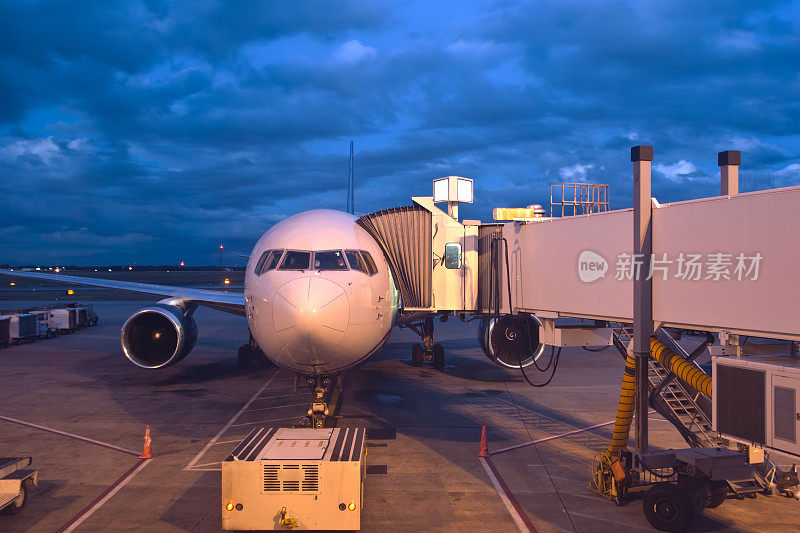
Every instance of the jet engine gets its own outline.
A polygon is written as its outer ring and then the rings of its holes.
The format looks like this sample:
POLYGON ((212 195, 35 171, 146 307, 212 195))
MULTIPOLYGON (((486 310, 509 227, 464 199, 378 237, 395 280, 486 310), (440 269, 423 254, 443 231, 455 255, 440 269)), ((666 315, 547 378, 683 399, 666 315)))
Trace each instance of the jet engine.
POLYGON ((533 363, 543 352, 544 346, 539 343, 539 327, 541 323, 535 316, 523 315, 505 315, 498 318, 482 319, 479 324, 478 336, 481 347, 490 360, 501 366, 512 368, 526 367, 533 363))
POLYGON ((176 363, 189 354, 197 339, 197 327, 192 315, 192 309, 187 310, 179 300, 168 303, 158 303, 140 310, 133 314, 123 325, 121 333, 121 342, 124 355, 137 366, 149 369, 161 368, 176 363))

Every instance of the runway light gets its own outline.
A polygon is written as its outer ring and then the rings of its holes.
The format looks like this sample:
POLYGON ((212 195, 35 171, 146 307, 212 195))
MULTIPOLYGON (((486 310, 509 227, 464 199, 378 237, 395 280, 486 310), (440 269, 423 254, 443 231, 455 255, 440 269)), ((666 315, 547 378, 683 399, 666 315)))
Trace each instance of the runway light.
POLYGON ((15 282, 11 282, 10 285, 11 286, 15 286, 15 282))
POLYGON ((58 267, 56 267, 54 271, 57 273, 61 272, 60 271, 60 268, 58 267))
POLYGON ((234 508, 234 504, 231 502, 227 504, 226 508, 228 511, 232 511, 234 508))
POLYGON ((229 283, 230 285, 230 281, 227 277, 224 281, 224 284, 228 285, 229 283))
POLYGON ((74 294, 74 290, 70 289, 68 289, 67 292, 68 295, 72 295, 74 294))
POLYGON ((355 503, 350 503, 348 507, 351 511, 355 510, 356 506, 355 503))

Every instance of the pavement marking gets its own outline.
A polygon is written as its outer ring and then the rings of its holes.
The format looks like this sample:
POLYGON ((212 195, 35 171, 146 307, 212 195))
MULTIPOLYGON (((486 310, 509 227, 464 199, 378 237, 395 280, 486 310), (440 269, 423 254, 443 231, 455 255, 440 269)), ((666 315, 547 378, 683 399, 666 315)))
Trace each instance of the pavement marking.
POLYGON ((500 497, 520 531, 524 533, 537 533, 537 530, 524 510, 516 500, 489 458, 479 457, 480 461, 487 473, 496 491, 500 497))
POLYGON ((276 376, 280 374, 280 370, 277 370, 272 376, 245 404, 228 422, 204 447, 183 469, 185 471, 189 471, 195 466, 198 461, 216 442, 227 430, 234 426, 234 422, 243 414, 252 403, 272 382, 276 376))
POLYGON ((251 412, 269 410, 273 409, 277 409, 289 407, 306 406, 308 405, 307 401, 306 403, 283 405, 282 405, 259 408, 248 409, 246 412, 250 413, 251 412))
POLYGON ((278 398, 293 397, 300 396, 297 394, 289 394, 289 395, 269 396, 263 396, 256 399, 256 401, 263 400, 275 399, 278 398))
MULTIPOLYGON (((541 443, 576 434, 588 431, 613 424, 614 424, 616 420, 612 420, 610 421, 578 429, 557 435, 555 435, 532 441, 516 445, 496 451, 490 452, 493 455, 506 452, 525 447, 541 443)), ((655 413, 655 411, 650 411, 649 414, 655 413)))
POLYGON ((0 419, 13 423, 29 427, 64 436, 81 441, 97 445, 106 448, 133 455, 138 457, 141 453, 107 443, 78 435, 51 428, 12 418, 0 415, 0 419))
POLYGON ((140 459, 136 464, 111 485, 104 490, 99 496, 72 518, 58 529, 55 533, 69 533, 73 531, 103 505, 108 501, 134 477, 149 463, 150 459, 140 459))
POLYGON ((577 516, 590 519, 617 525, 618 526, 622 526, 621 529, 626 530, 630 530, 631 528, 643 531, 652 531, 652 529, 647 528, 631 524, 628 522, 620 522, 599 517, 595 515, 589 515, 581 513, 571 511, 567 511, 569 515, 577 516))
MULTIPOLYGON (((296 416, 288 417, 274 419, 257 421, 246 423, 234 424, 229 427, 237 427, 250 425, 255 424, 261 424, 273 422, 277 422, 286 420, 290 420, 294 419, 297 420, 301 417, 296 416)), ((302 404, 305 405, 307 404, 302 404)))

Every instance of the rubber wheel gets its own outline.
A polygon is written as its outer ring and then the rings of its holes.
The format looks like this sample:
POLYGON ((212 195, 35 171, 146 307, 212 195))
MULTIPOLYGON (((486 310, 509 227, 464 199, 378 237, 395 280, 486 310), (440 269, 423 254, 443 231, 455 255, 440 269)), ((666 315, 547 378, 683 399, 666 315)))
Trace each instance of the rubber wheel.
POLYGON ((725 501, 728 491, 727 483, 723 481, 712 482, 709 492, 708 501, 706 507, 709 508, 715 508, 721 505, 725 501))
POLYGON ((423 365, 424 359, 422 346, 418 344, 414 344, 412 347, 412 365, 417 367, 421 367, 423 365))
POLYGON ((24 484, 20 488, 20 492, 18 498, 8 506, 1 512, 4 514, 11 515, 19 513, 24 507, 27 501, 27 490, 24 484))
POLYGON ((656 529, 673 533, 685 531, 690 525, 695 516, 694 507, 688 494, 677 486, 671 483, 663 482, 655 485, 646 492, 643 499, 643 509, 648 522, 656 529))
POLYGON ((434 344, 432 352, 433 356, 433 367, 438 370, 443 370, 445 365, 445 356, 443 347, 439 344, 434 344))
POLYGON ((249 344, 247 344, 240 347, 238 351, 237 358, 237 365, 239 369, 248 369, 254 367, 256 364, 255 354, 249 344))

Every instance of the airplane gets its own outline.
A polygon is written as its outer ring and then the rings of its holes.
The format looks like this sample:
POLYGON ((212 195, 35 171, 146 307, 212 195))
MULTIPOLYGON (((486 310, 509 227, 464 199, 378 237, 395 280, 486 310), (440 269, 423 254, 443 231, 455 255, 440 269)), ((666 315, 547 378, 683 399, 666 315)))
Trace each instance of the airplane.
POLYGON ((192 314, 200 305, 247 317, 252 340, 238 356, 241 366, 262 355, 280 367, 312 380, 316 398, 315 411, 308 414, 317 422, 328 414, 325 399, 333 385, 332 377, 358 364, 380 349, 388 338, 398 314, 399 294, 393 285, 388 264, 378 243, 358 223, 355 215, 335 210, 318 209, 299 213, 282 220, 266 231, 252 249, 245 272, 244 293, 239 293, 12 270, 0 270, 5 275, 49 280, 157 295, 165 298, 134 313, 121 328, 121 344, 124 355, 136 366, 147 369, 160 369, 176 363, 189 354, 197 340, 197 326, 192 314))
MULTIPOLYGON (((197 339, 198 331, 193 315, 198 305, 246 317, 250 332, 250 342, 239 349, 238 360, 240 366, 272 363, 292 372, 313 390, 313 401, 304 424, 322 427, 330 414, 328 403, 341 373, 363 362, 384 345, 394 326, 407 327, 419 334, 424 343, 412 345, 412 364, 419 366, 428 358, 436 369, 444 369, 444 349, 433 340, 433 313, 402 312, 402 301, 380 243, 360 225, 353 211, 352 191, 348 191, 348 213, 324 208, 305 211, 281 220, 263 234, 250 253, 245 273, 244 292, 239 293, 1 269, 0 274, 79 284, 156 295, 163 299, 134 313, 121 327, 121 345, 124 356, 140 368, 155 370, 177 363, 189 354, 197 339)), ((504 343, 529 345, 527 336, 518 334, 512 317, 481 320, 481 347, 496 364, 510 368, 527 367, 541 351, 526 355, 525 360, 503 355, 497 347, 504 343)), ((349 189, 352 188, 352 146, 349 189)))

